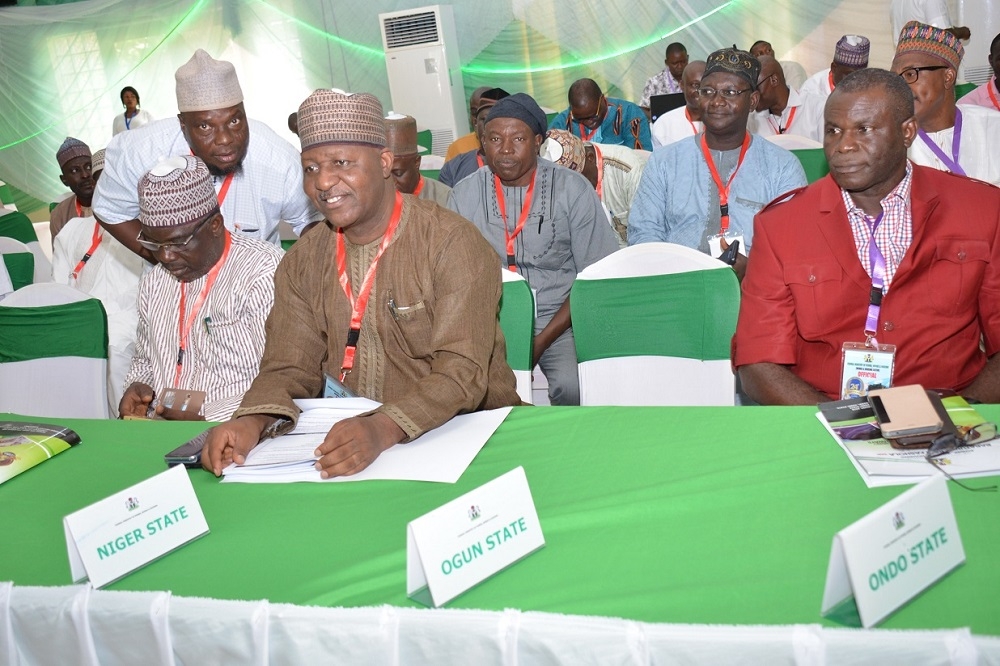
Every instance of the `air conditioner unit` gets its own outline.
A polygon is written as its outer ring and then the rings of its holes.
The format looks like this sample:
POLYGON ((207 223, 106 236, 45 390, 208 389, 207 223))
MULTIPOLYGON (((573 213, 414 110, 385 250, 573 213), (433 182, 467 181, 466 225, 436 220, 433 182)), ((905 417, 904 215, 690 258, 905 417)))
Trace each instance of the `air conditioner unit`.
POLYGON ((403 11, 379 14, 393 111, 414 117, 420 130, 430 130, 432 135, 432 154, 444 156, 449 144, 459 136, 466 134, 467 114, 454 20, 451 5, 435 5, 403 11))

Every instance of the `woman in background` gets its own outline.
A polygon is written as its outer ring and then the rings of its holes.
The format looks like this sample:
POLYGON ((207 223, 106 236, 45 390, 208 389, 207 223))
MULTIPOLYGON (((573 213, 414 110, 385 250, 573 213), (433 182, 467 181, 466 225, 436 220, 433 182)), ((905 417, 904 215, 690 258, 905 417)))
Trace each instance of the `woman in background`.
POLYGON ((123 114, 116 115, 113 124, 113 136, 121 132, 137 128, 147 124, 154 120, 153 116, 148 112, 139 108, 140 99, 137 90, 130 86, 125 86, 120 93, 120 98, 125 110, 123 114))

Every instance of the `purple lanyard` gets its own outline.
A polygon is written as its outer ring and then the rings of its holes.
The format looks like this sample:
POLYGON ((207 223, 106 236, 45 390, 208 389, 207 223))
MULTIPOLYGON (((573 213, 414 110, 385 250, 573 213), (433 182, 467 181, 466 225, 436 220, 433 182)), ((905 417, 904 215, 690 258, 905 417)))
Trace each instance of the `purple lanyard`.
POLYGON ((921 129, 918 130, 918 135, 922 141, 926 144, 935 155, 946 167, 951 172, 959 175, 966 176, 966 173, 959 163, 960 140, 962 129, 962 115, 960 110, 956 107, 954 129, 952 145, 952 156, 950 159, 939 146, 931 140, 925 131, 921 129))
POLYGON ((872 282, 868 311, 865 325, 866 343, 877 348, 878 343, 875 337, 877 331, 887 266, 885 257, 877 245, 875 235, 884 215, 884 210, 872 221, 865 215, 865 220, 870 230, 871 234, 868 245, 868 250, 872 282))

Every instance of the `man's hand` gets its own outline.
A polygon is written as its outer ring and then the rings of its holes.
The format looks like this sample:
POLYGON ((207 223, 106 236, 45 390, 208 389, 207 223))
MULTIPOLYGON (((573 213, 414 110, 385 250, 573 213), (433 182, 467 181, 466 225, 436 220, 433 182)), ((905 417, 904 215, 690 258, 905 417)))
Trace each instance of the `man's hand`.
POLYGON ((315 466, 321 473, 322 478, 353 475, 366 468, 384 451, 405 438, 407 434, 390 418, 380 412, 371 415, 346 419, 333 426, 315 453, 319 458, 315 466))
POLYGON ((135 382, 128 387, 124 393, 119 405, 119 418, 123 418, 127 416, 147 418, 148 409, 155 396, 154 390, 149 386, 143 383, 135 382))
POLYGON ((243 464, 250 450, 257 445, 264 430, 274 422, 275 418, 264 415, 250 415, 231 420, 211 429, 203 448, 201 460, 204 469, 220 477, 223 469, 231 463, 243 464))
MULTIPOLYGON (((736 260, 732 267, 740 283, 744 279, 747 263, 747 257, 743 254, 737 251, 736 260)), ((730 245, 725 238, 720 238, 720 246, 722 251, 724 252, 729 249, 730 245)))

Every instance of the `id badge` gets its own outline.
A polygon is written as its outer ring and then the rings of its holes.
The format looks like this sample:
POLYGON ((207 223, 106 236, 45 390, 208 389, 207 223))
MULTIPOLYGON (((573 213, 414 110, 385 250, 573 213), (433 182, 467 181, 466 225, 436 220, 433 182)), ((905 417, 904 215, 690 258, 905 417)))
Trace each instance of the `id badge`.
POLYGON ((842 371, 841 375, 842 399, 865 397, 871 388, 891 388, 896 348, 894 344, 879 344, 871 347, 862 342, 845 342, 842 347, 842 371))
POLYGON ((166 408, 191 414, 199 414, 201 410, 207 395, 205 391, 190 390, 181 388, 174 388, 172 387, 161 390, 160 395, 159 404, 166 408))
POLYGON ((327 373, 324 373, 325 380, 324 385, 323 398, 335 398, 358 397, 340 381, 327 373))
POLYGON ((731 245, 734 240, 739 240, 740 244, 739 251, 740 254, 747 256, 743 234, 736 235, 736 234, 727 233, 714 235, 708 239, 709 247, 709 254, 713 257, 718 258, 724 251, 721 246, 721 239, 725 237, 727 244, 731 245))

